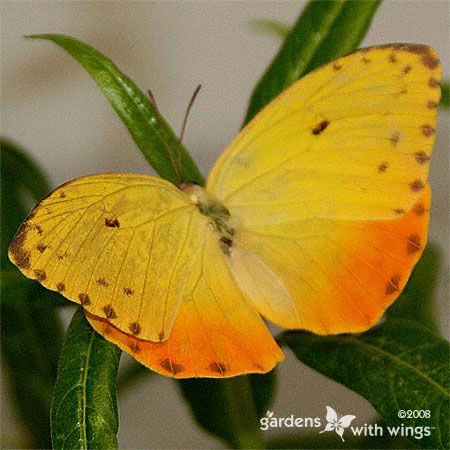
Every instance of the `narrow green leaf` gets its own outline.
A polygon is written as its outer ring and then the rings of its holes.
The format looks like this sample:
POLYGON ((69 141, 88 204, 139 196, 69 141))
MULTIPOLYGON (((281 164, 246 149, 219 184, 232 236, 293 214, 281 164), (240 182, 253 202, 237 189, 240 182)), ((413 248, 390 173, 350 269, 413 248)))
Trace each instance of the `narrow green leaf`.
POLYGON ((331 336, 323 337, 303 332, 287 332, 281 338, 281 342, 289 346, 299 360, 328 377, 350 388, 368 400, 389 425, 396 425, 432 427, 429 436, 424 435, 422 439, 412 439, 419 447, 436 449, 449 448, 449 430, 450 404, 448 358, 450 348, 449 343, 413 321, 391 319, 380 326, 362 335, 331 336), (398 418, 398 410, 429 410, 432 417, 422 419, 398 418))
POLYGON ((40 199, 51 190, 44 176, 38 167, 26 154, 25 150, 10 141, 4 138, 0 139, 1 163, 1 243, 2 248, 1 257, 1 268, 8 270, 15 270, 15 268, 9 260, 7 256, 7 251, 9 244, 29 209, 27 202, 28 195, 36 200, 40 199))
POLYGON ((421 258, 417 264, 404 290, 400 296, 386 312, 387 318, 408 319, 415 320, 433 332, 437 332, 436 314, 434 310, 434 296, 436 284, 442 263, 442 253, 436 244, 429 243, 421 258))
POLYGON ((318 48, 308 65, 305 71, 307 73, 324 64, 338 57, 348 53, 356 49, 363 39, 367 32, 375 13, 382 0, 367 0, 363 1, 357 0, 347 0, 338 18, 328 32, 326 37, 318 48))
POLYGON ((1 344, 3 365, 17 410, 28 431, 29 445, 35 448, 49 448, 51 443, 49 413, 53 386, 56 379, 56 369, 62 338, 62 329, 59 317, 52 303, 57 294, 51 293, 35 282, 25 279, 9 261, 7 255, 9 243, 27 212, 29 198, 38 198, 46 194, 49 188, 44 176, 22 148, 3 138, 1 144, 1 229, 2 233, 1 264, 2 291, 1 318, 2 337, 1 344))
POLYGON ((261 79, 253 92, 244 123, 249 122, 262 108, 296 80, 319 65, 351 51, 357 47, 363 38, 380 3, 380 0, 369 0, 365 1, 353 0, 344 0, 322 1, 312 0, 306 6, 284 42, 282 47, 261 79))
POLYGON ((281 22, 275 20, 265 19, 257 19, 249 21, 249 24, 256 32, 264 34, 271 35, 278 38, 286 38, 290 30, 289 26, 281 22))
POLYGON ((2 355, 2 366, 8 380, 8 386, 11 391, 15 406, 28 432, 29 444, 33 448, 50 448, 50 426, 49 415, 53 386, 56 379, 56 363, 61 341, 62 331, 55 309, 51 301, 43 295, 39 296, 33 295, 32 287, 27 293, 28 302, 18 298, 14 301, 2 301, 1 308, 1 319, 2 337, 1 341, 2 355))
POLYGON ((270 407, 274 400, 276 391, 277 379, 277 370, 275 367, 272 371, 265 374, 254 374, 249 377, 255 404, 255 409, 258 417, 262 417, 270 407))
POLYGON ((7 139, 0 138, 2 170, 2 177, 6 178, 4 182, 11 182, 14 180, 19 180, 33 197, 36 201, 40 200, 50 192, 50 186, 45 177, 42 171, 35 162, 28 157, 26 151, 18 145, 7 139))
POLYGON ((118 366, 121 352, 117 347, 109 343, 95 332, 88 323, 81 308, 75 314, 70 325, 61 353, 58 370, 58 375, 53 398, 51 412, 52 440, 54 449, 117 449, 118 418, 116 398, 116 382, 118 366))
POLYGON ((447 109, 450 107, 450 85, 449 81, 445 81, 441 83, 441 93, 440 106, 447 109))
POLYGON ((52 41, 64 49, 84 67, 113 107, 127 128, 142 153, 159 175, 177 185, 182 181, 203 184, 204 181, 198 169, 188 153, 180 143, 178 138, 164 119, 160 116, 148 97, 136 86, 134 82, 118 69, 111 60, 90 46, 70 36, 57 34, 41 34, 28 36, 28 38, 45 39, 52 41), (180 164, 181 172, 179 179, 176 168, 180 164))
POLYGON ((223 439, 233 448, 263 448, 259 427, 258 417, 263 415, 270 405, 274 391, 275 379, 275 371, 268 374, 236 377, 222 380, 208 379, 192 379, 180 380, 180 387, 191 408, 192 412, 201 426, 207 431, 223 439))

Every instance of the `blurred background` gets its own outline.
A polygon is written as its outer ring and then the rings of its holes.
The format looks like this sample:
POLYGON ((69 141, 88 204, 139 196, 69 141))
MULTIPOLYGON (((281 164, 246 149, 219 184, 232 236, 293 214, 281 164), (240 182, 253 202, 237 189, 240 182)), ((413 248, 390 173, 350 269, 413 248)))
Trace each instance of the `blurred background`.
MULTIPOLYGON (((52 1, 3 1, 1 5, 1 134, 23 146, 38 163, 54 186, 83 175, 99 172, 128 172, 151 173, 151 169, 132 141, 127 131, 88 75, 68 54, 49 42, 24 40, 23 35, 37 33, 66 33, 87 42, 109 57, 144 90, 151 88, 161 111, 175 130, 180 130, 187 104, 197 84, 201 83, 203 87, 191 113, 184 142, 205 175, 240 128, 252 89, 278 49, 281 39, 256 27, 254 19, 271 19, 290 25, 297 19, 304 1, 52 1)), ((223 444, 197 428, 173 381, 158 375, 142 380, 119 397, 120 428, 119 441, 121 448, 221 448, 223 444)), ((304 366, 287 351, 287 360, 279 366, 278 393, 272 409, 276 416, 324 416, 325 406, 330 404, 343 414, 354 414, 362 421, 376 417, 373 408, 361 397, 304 366)), ((393 42, 425 43, 434 47, 440 55, 444 68, 444 78, 449 79, 449 23, 450 3, 446 1, 386 1, 380 6, 363 46, 393 42)), ((449 177, 448 169, 449 129, 448 116, 441 112, 430 179, 433 190, 430 240, 439 244, 445 256, 437 287, 439 328, 448 337, 448 219, 449 177)), ((2 382, 2 448, 20 446, 27 438, 11 404, 7 389, 2 382)))

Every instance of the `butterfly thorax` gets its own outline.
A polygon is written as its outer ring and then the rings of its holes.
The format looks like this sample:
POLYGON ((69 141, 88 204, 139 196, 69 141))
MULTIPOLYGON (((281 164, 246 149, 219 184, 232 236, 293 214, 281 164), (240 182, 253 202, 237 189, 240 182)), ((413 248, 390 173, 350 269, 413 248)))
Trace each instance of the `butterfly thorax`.
POLYGON ((189 183, 185 183, 180 185, 180 189, 189 197, 192 202, 198 209, 200 213, 208 218, 208 223, 216 236, 221 247, 224 253, 228 255, 233 244, 233 238, 235 230, 231 223, 230 211, 216 198, 199 185, 189 183))

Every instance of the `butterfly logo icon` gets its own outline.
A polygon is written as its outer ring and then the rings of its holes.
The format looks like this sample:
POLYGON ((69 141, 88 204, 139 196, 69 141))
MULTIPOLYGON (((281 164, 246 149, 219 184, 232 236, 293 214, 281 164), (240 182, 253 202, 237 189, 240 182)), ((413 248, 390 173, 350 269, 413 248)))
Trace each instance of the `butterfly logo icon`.
POLYGON ((334 430, 341 438, 344 443, 345 441, 343 435, 345 428, 348 428, 353 420, 357 417, 353 415, 349 415, 339 416, 333 408, 329 406, 326 406, 327 412, 326 417, 327 423, 326 428, 319 433, 321 433, 334 430))

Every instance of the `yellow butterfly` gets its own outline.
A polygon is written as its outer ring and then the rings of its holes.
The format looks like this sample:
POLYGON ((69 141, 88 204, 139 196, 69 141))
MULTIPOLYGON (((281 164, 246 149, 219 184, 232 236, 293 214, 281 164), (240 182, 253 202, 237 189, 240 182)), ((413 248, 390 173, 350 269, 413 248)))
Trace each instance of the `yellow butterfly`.
POLYGON ((394 44, 361 49, 315 70, 291 86, 254 118, 228 147, 214 167, 205 188, 187 183, 178 187, 157 177, 129 174, 103 174, 84 177, 62 185, 39 203, 21 226, 10 247, 10 259, 28 277, 82 305, 93 328, 156 372, 175 377, 224 377, 271 370, 284 357, 260 315, 285 328, 309 330, 320 335, 363 331, 373 326, 401 292, 426 243, 429 215, 430 191, 427 180, 440 92, 441 66, 434 50, 424 45, 394 44))

